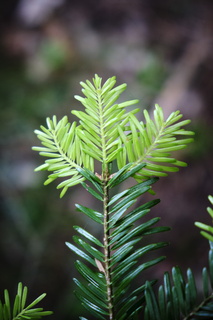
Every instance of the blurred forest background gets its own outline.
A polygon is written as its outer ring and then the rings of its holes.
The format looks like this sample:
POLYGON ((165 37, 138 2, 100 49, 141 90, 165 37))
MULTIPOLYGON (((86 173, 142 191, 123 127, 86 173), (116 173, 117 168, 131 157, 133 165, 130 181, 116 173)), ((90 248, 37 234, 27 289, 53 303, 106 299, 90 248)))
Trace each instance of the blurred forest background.
MULTIPOLYGON (((79 81, 91 79, 96 72, 105 80, 115 74, 118 84, 126 82, 128 87, 121 100, 140 99, 140 109, 146 108, 152 110, 157 101, 167 114, 178 109, 184 114, 184 118, 189 118, 193 121, 188 128, 196 132, 195 143, 178 155, 179 159, 188 162, 188 168, 181 168, 180 173, 170 174, 168 178, 163 178, 155 185, 156 197, 161 198, 161 202, 150 214, 154 216, 162 216, 161 224, 171 226, 174 230, 160 236, 161 241, 169 240, 171 245, 160 253, 167 255, 167 260, 151 270, 151 277, 162 277, 165 270, 170 270, 173 265, 180 265, 184 270, 191 266, 199 276, 201 269, 207 262, 208 243, 199 234, 199 230, 194 227, 194 220, 211 223, 205 208, 209 205, 207 198, 208 194, 213 194, 212 184, 213 178, 213 140, 213 1, 197 0, 164 1, 156 0, 107 0, 103 1, 85 0, 9 0, 1 1, 0 42, 0 193, 1 204, 0 225, 0 297, 5 287, 15 294, 17 283, 21 281, 30 288, 30 300, 44 292, 48 294, 43 303, 46 309, 55 311, 51 319, 76 320, 80 314, 89 317, 73 294, 74 288, 72 278, 77 276, 73 263, 76 256, 64 245, 65 241, 72 241, 73 230, 72 225, 87 227, 97 235, 100 230, 93 230, 94 225, 75 211, 74 203, 84 203, 93 208, 93 200, 78 187, 71 189, 61 201, 55 183, 44 188, 43 183, 47 173, 34 173, 34 168, 43 163, 44 159, 30 149, 34 145, 39 145, 33 130, 44 124, 46 117, 56 114, 59 118, 66 114, 73 120, 69 110, 82 108, 73 96, 80 93, 79 81)), ((141 274, 141 282, 148 275, 141 274)), ((147 201, 145 196, 140 201, 147 201)))

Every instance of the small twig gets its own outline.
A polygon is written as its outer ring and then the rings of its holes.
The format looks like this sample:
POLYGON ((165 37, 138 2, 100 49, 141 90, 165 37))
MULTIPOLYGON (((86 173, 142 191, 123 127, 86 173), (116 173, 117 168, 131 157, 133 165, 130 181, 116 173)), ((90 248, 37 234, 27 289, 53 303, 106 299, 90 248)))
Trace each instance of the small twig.
POLYGON ((188 320, 192 318, 198 311, 212 299, 213 299, 213 292, 210 296, 203 301, 202 302, 199 306, 183 319, 184 320, 188 320))

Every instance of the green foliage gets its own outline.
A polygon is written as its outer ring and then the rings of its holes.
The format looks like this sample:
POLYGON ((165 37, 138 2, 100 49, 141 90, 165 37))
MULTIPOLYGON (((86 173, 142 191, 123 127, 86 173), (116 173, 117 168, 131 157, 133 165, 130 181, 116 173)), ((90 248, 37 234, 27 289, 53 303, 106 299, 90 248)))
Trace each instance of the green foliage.
POLYGON ((119 153, 118 158, 118 167, 120 168, 125 164, 126 154, 129 162, 140 163, 146 163, 146 165, 137 175, 137 180, 142 180, 149 176, 166 176, 168 172, 173 172, 178 171, 178 166, 185 166, 186 163, 179 161, 174 158, 172 158, 170 152, 183 149, 188 143, 192 142, 192 138, 182 139, 183 138, 177 139, 180 135, 192 135, 193 132, 184 130, 181 127, 189 123, 189 120, 186 120, 178 122, 183 116, 178 111, 174 112, 169 116, 167 120, 164 121, 163 110, 156 104, 154 114, 154 122, 150 117, 147 111, 144 109, 144 115, 147 123, 139 122, 135 116, 130 116, 128 128, 125 130, 130 130, 131 134, 125 135, 120 128, 120 133, 124 147, 123 150, 123 154, 119 153))
MULTIPOLYGON (((159 255, 152 259, 149 255, 152 250, 158 251, 167 244, 163 242, 153 243, 151 235, 166 231, 170 228, 156 225, 161 218, 149 218, 149 210, 158 203, 156 199, 145 203, 137 207, 136 202, 138 198, 151 191, 152 186, 161 176, 165 176, 169 172, 178 171, 178 167, 187 165, 171 156, 171 152, 181 150, 194 139, 185 137, 193 135, 192 131, 186 131, 183 127, 188 124, 189 120, 180 120, 182 116, 179 111, 174 112, 165 120, 161 107, 155 106, 153 121, 149 116, 148 111, 144 111, 145 122, 138 120, 135 115, 140 109, 125 110, 139 101, 135 100, 119 103, 117 101, 120 95, 126 88, 125 84, 115 87, 115 77, 109 78, 102 86, 102 79, 96 75, 92 81, 81 82, 84 97, 75 96, 84 105, 85 111, 71 111, 80 121, 70 124, 66 116, 58 121, 55 116, 47 119, 47 128, 41 125, 41 130, 35 131, 43 146, 32 148, 49 159, 35 170, 46 170, 52 172, 44 184, 52 183, 56 178, 65 179, 59 183, 58 188, 62 188, 61 197, 65 194, 69 187, 80 183, 96 200, 102 203, 103 210, 100 212, 76 203, 77 210, 86 215, 103 231, 103 242, 86 230, 79 226, 73 226, 77 234, 73 238, 75 244, 65 243, 80 258, 75 264, 82 279, 74 279, 77 288, 76 293, 82 304, 96 319, 124 320, 136 318, 141 310, 146 299, 145 292, 147 285, 142 282, 138 288, 134 287, 133 282, 144 270, 155 265, 165 258, 159 255), (134 185, 122 191, 117 187, 129 178, 133 178, 138 182, 134 185), (142 243, 145 236, 147 243, 142 243)), ((155 284, 153 279, 148 286, 155 284)))
POLYGON ((87 80, 86 83, 81 82, 85 98, 78 96, 74 96, 85 106, 85 112, 73 110, 72 113, 79 118, 79 125, 74 122, 70 124, 66 116, 58 122, 55 115, 53 119, 47 118, 47 128, 41 125, 41 130, 36 130, 35 132, 42 143, 43 147, 33 147, 33 150, 39 151, 41 155, 48 158, 45 163, 36 169, 37 171, 42 170, 54 171, 49 176, 45 183, 47 184, 59 177, 67 177, 64 181, 57 186, 63 189, 60 196, 63 196, 69 187, 81 183, 83 179, 77 170, 81 167, 87 168, 94 172, 94 160, 101 161, 104 171, 108 163, 109 164, 115 159, 119 170, 131 161, 133 167, 142 162, 147 164, 134 176, 139 182, 150 176, 165 176, 169 172, 178 171, 178 166, 186 166, 184 162, 179 161, 171 156, 171 152, 185 148, 187 144, 193 141, 192 138, 181 138, 181 136, 190 135, 194 133, 181 128, 188 124, 190 120, 179 121, 182 117, 179 111, 173 112, 165 121, 162 110, 157 104, 154 113, 154 121, 150 119, 148 112, 144 109, 145 123, 138 121, 134 114, 140 110, 137 109, 127 112, 125 108, 138 102, 134 100, 121 103, 115 103, 119 96, 126 88, 125 84, 115 87, 114 86, 116 82, 115 77, 108 79, 101 87, 101 79, 96 75, 93 80, 93 84, 87 80))
POLYGON ((41 295, 31 303, 27 306, 26 307, 26 303, 28 291, 27 286, 23 287, 21 281, 18 285, 17 293, 15 297, 15 299, 13 305, 11 305, 10 299, 9 295, 8 290, 4 290, 4 301, 3 303, 0 299, 0 319, 3 320, 21 320, 32 319, 36 320, 48 315, 52 314, 52 312, 50 311, 43 311, 43 308, 39 308, 35 307, 46 295, 45 293, 41 295))
MULTIPOLYGON (((205 230, 200 232, 202 236, 203 236, 209 240, 211 242, 213 242, 213 227, 200 222, 195 222, 195 225, 201 229, 203 230, 205 230)), ((211 217, 212 219, 213 217, 213 210, 210 206, 209 208, 208 206, 207 211, 211 217)), ((213 196, 209 195, 208 198, 211 204, 213 205, 213 196)))
MULTIPOLYGON (((102 317, 109 314, 108 308, 108 301, 107 290, 113 290, 113 311, 116 315, 117 320, 130 318, 142 308, 144 285, 136 290, 132 290, 131 283, 142 271, 161 261, 165 257, 160 257, 150 260, 138 265, 138 261, 142 256, 147 255, 150 251, 159 249, 166 245, 166 243, 151 243, 141 248, 137 248, 136 244, 140 242, 143 236, 168 230, 170 228, 164 227, 155 227, 160 218, 147 219, 144 223, 136 223, 141 219, 145 217, 153 206, 160 202, 157 200, 153 200, 144 204, 137 208, 131 210, 130 208, 135 202, 137 198, 149 190, 151 185, 157 180, 153 178, 114 195, 108 203, 109 213, 109 220, 107 225, 108 231, 111 230, 109 237, 109 241, 103 244, 96 238, 87 231, 77 226, 74 227, 81 237, 75 235, 73 238, 77 246, 67 242, 68 247, 79 256, 94 267, 98 268, 97 272, 93 271, 80 261, 76 261, 76 267, 79 272, 87 283, 74 279, 78 289, 76 293, 84 305, 99 319, 106 318, 102 317), (106 253, 110 251, 114 252, 110 256, 106 253), (106 280, 110 278, 110 283, 106 280), (104 247, 104 254, 102 250, 104 247)), ((80 205, 76 205, 77 209, 88 216, 97 223, 102 225, 104 220, 104 214, 80 205)), ((81 169, 81 174, 97 187, 95 192, 99 192, 100 197, 104 199, 104 191, 100 192, 102 183, 94 174, 85 169, 81 169)), ((135 174, 135 170, 131 169, 126 176, 126 171, 118 171, 117 175, 113 177, 109 184, 115 186, 118 181, 122 181, 135 174)), ((92 195, 95 190, 90 189, 89 191, 92 195)), ((140 170, 143 165, 141 165, 136 169, 140 170)), ((83 185, 87 189, 88 185, 83 185)))
MULTIPOLYGON (((179 267, 174 267, 172 270, 172 278, 167 271, 164 275, 164 284, 159 287, 157 297, 155 294, 152 285, 148 282, 146 283, 145 296, 146 305, 144 315, 144 320, 168 320, 172 319, 177 320, 184 318, 184 320, 191 319, 195 320, 204 319, 208 320, 213 319, 213 254, 212 243, 213 236, 208 233, 213 233, 213 228, 205 224, 196 221, 194 225, 206 231, 201 231, 201 235, 208 239, 210 243, 209 260, 209 270, 205 266, 202 271, 202 298, 200 295, 200 291, 198 294, 195 278, 191 269, 187 269, 187 280, 186 282, 179 267)), ((213 219, 213 209, 208 206, 207 211, 213 219)), ((213 197, 209 195, 209 200, 213 205, 213 197)))
POLYGON ((144 316, 144 320, 168 320, 172 319, 174 320, 185 319, 183 320, 191 319, 195 320, 204 319, 213 319, 213 292, 212 294, 213 286, 213 250, 209 250, 209 271, 207 268, 203 268, 202 273, 202 289, 203 299, 201 302, 200 294, 199 296, 193 272, 189 269, 187 271, 187 280, 186 282, 179 267, 174 267, 172 270, 172 277, 166 272, 164 276, 164 284, 159 287, 157 298, 152 287, 148 281, 146 284, 145 296, 146 302, 146 306, 144 316))

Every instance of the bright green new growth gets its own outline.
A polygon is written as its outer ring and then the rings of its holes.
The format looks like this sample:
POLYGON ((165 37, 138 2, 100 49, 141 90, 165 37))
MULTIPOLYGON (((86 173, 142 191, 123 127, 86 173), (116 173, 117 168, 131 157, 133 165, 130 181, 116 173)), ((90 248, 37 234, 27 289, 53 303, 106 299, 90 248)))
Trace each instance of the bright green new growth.
MULTIPOLYGON (((146 269, 162 261, 165 257, 159 256, 153 259, 149 257, 149 253, 165 246, 165 242, 153 243, 151 235, 166 231, 170 228, 156 226, 160 218, 149 218, 149 210, 160 201, 153 200, 138 206, 134 206, 138 198, 151 190, 152 186, 161 176, 165 176, 169 172, 176 172, 179 166, 185 166, 186 164, 171 157, 171 152, 185 148, 193 139, 185 137, 193 135, 191 131, 185 131, 182 127, 188 124, 189 120, 179 121, 182 117, 179 111, 174 112, 165 120, 162 109, 156 104, 152 121, 146 109, 144 112, 145 122, 139 121, 135 115, 140 109, 129 110, 125 109, 135 104, 138 100, 133 100, 121 103, 117 103, 119 96, 126 88, 125 84, 115 87, 115 77, 110 78, 102 86, 100 77, 96 75, 92 82, 81 83, 84 97, 75 96, 84 105, 85 111, 71 111, 79 119, 79 123, 69 123, 66 116, 58 122, 55 116, 47 119, 47 126, 35 131, 44 146, 32 148, 49 159, 35 170, 46 170, 52 172, 44 184, 52 182, 57 178, 64 178, 57 188, 62 188, 61 197, 65 194, 69 187, 80 183, 89 193, 102 203, 103 211, 99 212, 77 203, 77 210, 91 218, 103 232, 103 242, 82 227, 74 226, 78 235, 73 237, 75 244, 67 243, 68 247, 82 259, 76 261, 76 267, 81 276, 81 280, 74 279, 77 289, 76 294, 86 309, 97 319, 121 320, 136 319, 144 304, 146 297, 144 293, 147 286, 144 281, 138 288, 134 288, 134 279, 146 269), (132 176, 137 182, 134 186, 122 191, 116 187, 132 176), (147 236, 146 245, 141 241, 147 236)), ((151 280, 150 285, 155 282, 151 280)))
POLYGON ((84 179, 77 169, 82 167, 94 172, 94 160, 101 161, 103 172, 114 159, 117 163, 118 170, 122 168, 128 163, 132 163, 131 168, 143 162, 147 164, 134 176, 138 181, 142 181, 150 176, 165 176, 169 172, 173 172, 178 171, 178 166, 185 166, 186 164, 171 157, 171 152, 185 148, 192 140, 191 138, 183 138, 180 136, 192 135, 193 132, 184 130, 182 127, 188 124, 190 120, 179 121, 182 117, 179 111, 173 112, 165 121, 162 109, 156 104, 154 114, 154 120, 151 119, 147 111, 144 109, 145 122, 139 121, 134 115, 141 109, 135 109, 128 112, 124 109, 138 102, 138 100, 133 100, 121 103, 116 103, 120 95, 126 88, 125 84, 115 87, 116 82, 115 77, 110 78, 101 86, 101 78, 96 75, 92 83, 87 80, 86 83, 81 82, 84 98, 76 95, 76 99, 80 101, 85 108, 85 112, 73 110, 72 113, 80 119, 79 124, 75 122, 69 124, 67 116, 63 117, 59 122, 54 115, 53 119, 47 118, 47 128, 41 125, 41 130, 36 130, 35 132, 42 143, 43 147, 33 147, 33 150, 39 151, 41 155, 48 158, 45 163, 36 169, 36 171, 43 170, 52 171, 45 183, 46 185, 59 177, 66 179, 57 186, 62 189, 61 196, 63 196, 69 187, 81 183, 84 179))
POLYGON ((21 281, 18 285, 17 293, 12 307, 9 295, 8 290, 4 290, 4 303, 0 301, 0 319, 3 320, 21 320, 32 319, 36 320, 39 319, 44 316, 50 315, 53 313, 50 311, 43 311, 43 308, 39 308, 35 307, 46 295, 45 293, 41 295, 31 303, 27 306, 26 307, 26 303, 28 291, 27 286, 23 287, 21 281))
MULTIPOLYGON (((213 227, 200 222, 195 222, 195 225, 201 229, 203 230, 200 233, 211 242, 213 243, 213 227)), ((207 207, 207 211, 213 220, 213 209, 211 207, 207 207)), ((209 195, 208 198, 211 204, 212 206, 213 204, 213 196, 209 195)))

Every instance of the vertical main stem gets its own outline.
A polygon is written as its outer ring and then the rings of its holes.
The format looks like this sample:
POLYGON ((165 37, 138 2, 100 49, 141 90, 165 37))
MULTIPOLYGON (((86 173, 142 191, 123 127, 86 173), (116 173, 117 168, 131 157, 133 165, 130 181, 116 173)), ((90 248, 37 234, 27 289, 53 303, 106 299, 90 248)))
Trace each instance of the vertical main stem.
POLYGON ((109 210, 108 206, 109 200, 109 189, 107 185, 109 180, 109 174, 107 169, 103 174, 103 192, 104 196, 103 201, 104 224, 104 247, 105 267, 105 273, 107 289, 107 295, 109 314, 109 320, 113 320, 114 318, 113 294, 112 283, 111 274, 111 270, 110 266, 111 260, 110 262, 111 255, 109 243, 110 232, 108 227, 109 225, 109 210))
POLYGON ((108 206, 109 200, 109 190, 108 186, 109 176, 109 166, 107 162, 107 153, 106 142, 107 136, 106 138, 105 132, 103 108, 101 93, 101 87, 97 91, 100 121, 100 134, 102 146, 102 170, 103 192, 103 203, 104 225, 104 248, 105 270, 105 274, 107 290, 107 296, 109 315, 109 320, 114 320, 114 314, 113 295, 111 273, 110 262, 111 255, 109 243, 110 239, 109 240, 110 235, 109 226, 109 210, 108 206))

